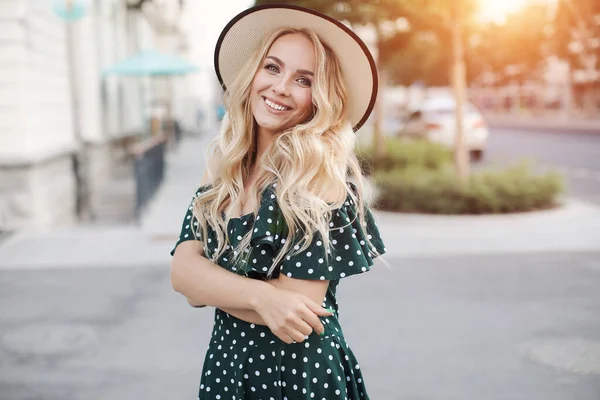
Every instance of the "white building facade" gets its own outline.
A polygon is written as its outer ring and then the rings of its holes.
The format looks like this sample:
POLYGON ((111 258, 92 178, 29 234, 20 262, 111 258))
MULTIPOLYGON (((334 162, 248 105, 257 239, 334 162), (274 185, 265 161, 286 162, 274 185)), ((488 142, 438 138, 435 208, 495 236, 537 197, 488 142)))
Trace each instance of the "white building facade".
MULTIPOLYGON (((53 0, 0 0, 0 231, 43 228, 72 223, 92 210, 100 192, 110 177, 114 146, 120 137, 139 134, 146 130, 151 92, 150 78, 106 78, 101 75, 103 69, 143 49, 153 48, 160 38, 142 10, 128 8, 126 0, 90 0, 83 18, 69 22, 54 13, 52 7, 53 0)), ((171 7, 179 7, 179 2, 171 2, 171 7)))

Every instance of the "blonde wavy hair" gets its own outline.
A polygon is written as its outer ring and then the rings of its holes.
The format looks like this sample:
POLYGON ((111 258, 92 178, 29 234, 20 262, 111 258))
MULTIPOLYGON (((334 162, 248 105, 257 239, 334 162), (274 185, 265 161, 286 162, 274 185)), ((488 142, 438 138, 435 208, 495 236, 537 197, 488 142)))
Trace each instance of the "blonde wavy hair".
MULTIPOLYGON (((244 180, 253 162, 258 162, 261 169, 251 193, 259 207, 262 192, 276 181, 275 193, 278 205, 288 226, 288 236, 283 247, 276 256, 268 272, 269 277, 285 256, 303 251, 310 245, 315 235, 319 234, 326 248, 330 249, 329 222, 333 211, 341 207, 349 194, 358 206, 360 223, 364 226, 363 178, 354 150, 356 143, 356 136, 347 118, 346 105, 348 96, 337 55, 310 29, 279 29, 266 38, 240 72, 237 78, 227 89, 224 99, 227 112, 223 120, 220 134, 211 145, 212 158, 217 160, 216 173, 209 189, 196 198, 194 205, 194 215, 198 220, 202 238, 207 238, 207 225, 213 227, 218 239, 218 247, 211 258, 215 263, 230 245, 227 236, 227 227, 231 217, 224 212, 230 204, 238 204, 244 193, 244 180), (280 133, 259 158, 255 159, 257 131, 250 104, 250 91, 255 74, 262 65, 272 44, 279 38, 289 34, 302 34, 313 43, 316 57, 316 69, 312 86, 313 115, 307 120, 280 133), (347 180, 351 176, 358 190, 356 195, 348 189, 347 180), (301 248, 293 249, 296 244, 301 248)), ((235 258, 247 257, 252 233, 252 229, 234 250, 235 258)))

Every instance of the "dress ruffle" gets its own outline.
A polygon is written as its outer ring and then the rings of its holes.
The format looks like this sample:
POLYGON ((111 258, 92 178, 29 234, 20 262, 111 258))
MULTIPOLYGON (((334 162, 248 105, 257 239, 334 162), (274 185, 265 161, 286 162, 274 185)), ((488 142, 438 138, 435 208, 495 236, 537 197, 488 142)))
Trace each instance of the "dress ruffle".
MULTIPOLYGON (((299 243, 292 246, 293 252, 284 258, 279 268, 280 272, 294 278, 312 280, 338 280, 345 277, 368 271, 373 264, 373 259, 380 255, 384 254, 386 250, 371 211, 366 208, 364 225, 361 225, 358 215, 358 208, 349 193, 343 206, 332 212, 329 234, 332 247, 328 252, 319 233, 315 234, 313 240, 303 252, 297 252, 300 248, 299 243)), ((251 242, 252 246, 249 267, 258 272, 264 272, 269 269, 263 266, 257 269, 255 266, 271 261, 283 247, 288 234, 287 225, 277 203, 274 187, 269 187, 263 192, 261 204, 254 223, 251 242)), ((350 191, 357 189, 350 183, 350 191)))
MULTIPOLYGON (((321 237, 317 232, 307 248, 299 253, 299 243, 293 244, 291 254, 286 256, 276 269, 278 273, 283 273, 292 278, 312 280, 335 280, 368 271, 373 264, 374 258, 385 253, 386 249, 370 209, 365 207, 365 223, 361 224, 358 215, 358 208, 349 193, 343 206, 332 212, 329 231, 331 248, 327 250, 321 237)), ((288 234, 288 228, 277 201, 276 192, 276 182, 266 187, 262 192, 259 208, 256 214, 250 214, 230 220, 228 231, 229 244, 234 247, 248 231, 252 228, 249 253, 244 259, 244 265, 230 268, 229 255, 223 255, 219 261, 220 265, 236 272, 257 277, 256 274, 266 275, 278 253, 284 247, 288 234)), ((191 204, 184 220, 178 244, 186 240, 198 239, 189 228, 196 222, 192 214, 191 204)), ((209 241, 216 240, 216 235, 211 226, 207 229, 209 241)), ((195 197, 207 190, 209 186, 203 186, 196 192, 195 197)), ((349 184, 349 190, 357 191, 353 184, 349 184)), ((214 245, 206 249, 209 256, 214 245)), ((299 233, 298 238, 304 236, 299 233)))
MULTIPOLYGON (((265 326, 251 324, 238 319, 219 309, 215 309, 215 320, 212 337, 206 354, 199 394, 200 400, 235 399, 261 400, 271 398, 305 399, 309 398, 328 399, 369 400, 360 367, 346 342, 340 325, 336 291, 339 279, 369 270, 376 256, 385 253, 385 248, 370 210, 366 207, 364 225, 359 222, 357 207, 349 194, 343 206, 332 212, 329 231, 331 246, 330 253, 326 250, 323 242, 317 234, 306 249, 300 252, 299 243, 293 243, 291 252, 277 267, 272 277, 282 273, 297 279, 328 280, 329 284, 321 306, 336 310, 332 316, 321 318, 326 332, 322 337, 313 332, 301 343, 285 344, 265 326), (370 247, 367 238, 372 242, 370 247)), ((216 261, 220 266, 234 273, 257 279, 269 279, 267 273, 287 240, 288 228, 277 201, 276 186, 269 186, 262 192, 258 212, 229 220, 227 231, 228 242, 224 254, 216 261), (235 262, 238 243, 249 233, 250 244, 240 262, 235 262)), ((176 245, 188 240, 199 240, 197 221, 193 215, 193 200, 210 188, 207 184, 197 190, 184 218, 181 233, 176 245)), ((212 258, 217 248, 216 231, 209 225, 204 243, 206 256, 212 258)), ((304 237, 300 231, 295 237, 304 237)), ((356 190, 351 184, 348 190, 356 190)))

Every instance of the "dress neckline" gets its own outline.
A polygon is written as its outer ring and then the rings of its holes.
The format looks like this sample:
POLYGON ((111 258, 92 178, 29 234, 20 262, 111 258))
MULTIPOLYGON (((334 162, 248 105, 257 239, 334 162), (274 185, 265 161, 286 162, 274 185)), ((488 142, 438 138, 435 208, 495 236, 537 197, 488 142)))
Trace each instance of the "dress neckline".
POLYGON ((249 217, 254 215, 254 212, 249 212, 251 213, 244 214, 240 216, 236 217, 231 217, 230 220, 240 220, 249 218, 249 217))

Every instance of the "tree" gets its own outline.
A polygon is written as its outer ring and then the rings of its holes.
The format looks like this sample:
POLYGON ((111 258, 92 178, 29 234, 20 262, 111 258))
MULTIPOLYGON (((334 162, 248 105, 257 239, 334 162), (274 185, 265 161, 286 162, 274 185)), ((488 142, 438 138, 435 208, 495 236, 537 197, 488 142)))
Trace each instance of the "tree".
POLYGON ((444 46, 437 37, 429 32, 417 32, 410 35, 409 41, 407 45, 399 50, 390 51, 388 56, 383 64, 388 74, 388 83, 392 85, 398 85, 409 86, 418 81, 422 82, 427 86, 446 86, 450 84, 450 77, 447 72, 451 62, 450 58, 451 54, 444 46))
POLYGON ((522 77, 535 79, 539 74, 538 68, 548 55, 545 48, 547 40, 546 29, 548 25, 547 8, 544 4, 529 3, 518 11, 507 15, 505 22, 500 24, 493 22, 482 24, 478 27, 476 35, 478 40, 472 42, 469 50, 470 58, 486 64, 493 70, 505 77, 507 67, 518 66, 522 77))
MULTIPOLYGON (((443 0, 373 0, 369 2, 362 0, 333 0, 329 1, 313 0, 294 0, 283 2, 307 7, 325 13, 339 20, 348 21, 352 24, 371 25, 376 33, 376 64, 385 78, 379 80, 381 89, 386 80, 383 65, 389 66, 392 60, 399 61, 393 54, 400 50, 397 46, 401 44, 405 48, 411 43, 415 32, 429 32, 436 35, 443 48, 453 48, 454 63, 452 78, 457 99, 457 137, 455 153, 458 176, 462 179, 466 178, 468 171, 468 163, 466 159, 466 151, 462 143, 462 114, 461 109, 464 96, 464 60, 462 49, 464 37, 459 29, 465 22, 469 22, 477 7, 477 0, 454 0, 450 2, 443 0), (405 19, 411 29, 394 31, 386 35, 385 26, 401 19, 405 19), (453 43, 453 47, 445 45, 453 43)), ((374 111, 374 148, 376 156, 382 156, 384 152, 383 135, 380 128, 381 118, 381 101, 378 101, 374 111)), ((257 0, 256 5, 282 3, 283 0, 257 0)), ((414 74, 415 70, 414 66, 405 69, 411 69, 414 74)))
MULTIPOLYGON (((390 53, 381 51, 381 49, 389 49, 390 47, 407 44, 407 32, 393 32, 386 34, 385 29, 385 23, 409 16, 406 5, 410 4, 411 0, 374 0, 367 2, 360 0, 333 0, 329 1, 315 0, 256 0, 255 5, 274 4, 291 4, 306 7, 321 12, 341 21, 347 21, 352 25, 369 25, 374 28, 376 35, 375 63, 380 73, 379 86, 379 93, 386 82, 385 73, 381 67, 390 53)), ((381 109, 381 101, 378 100, 374 109, 374 128, 373 141, 376 156, 383 156, 385 150, 383 133, 381 129, 382 114, 381 109)))
POLYGON ((456 124, 454 150, 454 157, 457 176, 461 182, 465 182, 469 174, 469 167, 468 152, 465 144, 463 128, 463 110, 466 97, 466 76, 464 50, 465 34, 465 27, 469 26, 478 4, 475 0, 456 0, 449 2, 442 0, 423 0, 411 2, 410 12, 412 27, 415 31, 425 31, 434 33, 444 48, 448 49, 452 60, 450 69, 446 69, 450 74, 450 80, 452 84, 455 100, 455 118, 456 124))
POLYGON ((597 112, 593 91, 599 84, 598 70, 600 66, 600 3, 596 0, 558 0, 552 27, 552 49, 554 54, 569 64, 574 80, 581 82, 581 87, 584 97, 584 108, 590 112, 597 112))

